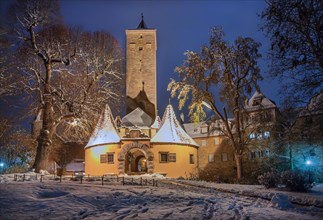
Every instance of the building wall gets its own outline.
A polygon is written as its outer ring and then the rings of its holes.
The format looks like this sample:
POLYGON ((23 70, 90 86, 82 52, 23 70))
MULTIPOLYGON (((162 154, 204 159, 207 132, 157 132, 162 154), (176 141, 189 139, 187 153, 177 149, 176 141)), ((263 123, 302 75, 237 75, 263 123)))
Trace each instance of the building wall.
POLYGON ((227 178, 232 178, 236 176, 236 168, 233 151, 231 147, 225 144, 223 140, 223 136, 210 136, 206 137, 193 138, 200 146, 198 150, 199 164, 199 175, 201 179, 209 180, 214 181, 220 180, 224 180, 227 178))
POLYGON ((142 89, 142 82, 145 82, 144 89, 150 102, 152 102, 155 106, 155 112, 157 107, 156 65, 156 52, 157 48, 156 35, 156 29, 137 29, 135 30, 126 30, 126 37, 127 41, 126 52, 126 95, 134 99, 142 89))
POLYGON ((93 175, 114 174, 118 174, 118 170, 119 162, 117 156, 118 158, 118 154, 120 151, 120 144, 109 144, 111 145, 106 145, 90 147, 85 149, 85 171, 86 175, 93 175), (114 153, 114 162, 110 164, 111 163, 100 163, 100 156, 101 154, 105 154, 108 153, 114 153))
POLYGON ((153 166, 153 173, 158 173, 166 175, 168 177, 174 177, 172 178, 182 177, 187 178, 192 177, 196 177, 198 174, 198 155, 197 148, 185 145, 169 144, 158 144, 151 146, 148 150, 141 146, 150 146, 149 142, 144 141, 138 145, 138 148, 129 146, 132 144, 137 142, 131 141, 122 142, 122 147, 118 144, 105 145, 92 147, 85 149, 85 171, 86 175, 92 175, 117 174, 123 174, 124 169, 127 164, 126 159, 119 161, 119 154, 124 148, 128 148, 132 150, 138 150, 143 151, 148 162, 150 160, 149 156, 152 152, 153 156, 152 163, 147 164, 148 167, 153 166), (176 162, 160 162, 160 153, 164 153, 166 152, 176 154, 176 162), (114 153, 114 163, 100 163, 100 155, 107 153, 114 153), (193 155, 193 164, 190 163, 190 154, 193 155), (121 163, 124 163, 122 171, 121 172, 120 168, 121 163))
POLYGON ((152 150, 154 153, 154 173, 160 173, 164 174, 168 177, 176 178, 181 177, 185 178, 196 177, 198 174, 198 155, 197 148, 192 146, 172 144, 154 144, 152 150), (160 152, 176 153, 176 162, 169 162, 165 163, 160 161, 160 152), (192 154, 194 163, 192 165, 190 162, 190 154, 192 154))

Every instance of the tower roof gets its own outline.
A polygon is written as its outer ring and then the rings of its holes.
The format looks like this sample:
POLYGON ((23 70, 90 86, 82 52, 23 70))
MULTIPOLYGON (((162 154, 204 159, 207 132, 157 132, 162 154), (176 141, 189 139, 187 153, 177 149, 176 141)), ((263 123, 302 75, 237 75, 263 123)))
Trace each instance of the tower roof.
POLYGON ((118 143, 120 142, 120 138, 116 130, 114 122, 112 113, 110 107, 106 105, 100 116, 96 126, 89 140, 89 141, 85 147, 86 148, 93 146, 107 144, 118 143))
POLYGON ((145 112, 140 108, 138 106, 137 108, 122 118, 122 126, 131 127, 129 126, 145 127, 149 127, 152 123, 152 118, 145 112))
POLYGON ((172 143, 176 144, 189 145, 197 147, 199 146, 183 129, 177 119, 172 106, 169 104, 166 108, 166 109, 164 113, 160 128, 156 134, 151 140, 151 143, 172 143))
POLYGON ((145 22, 144 21, 144 17, 142 12, 141 17, 142 18, 141 21, 138 26, 137 29, 148 29, 148 28, 145 22))

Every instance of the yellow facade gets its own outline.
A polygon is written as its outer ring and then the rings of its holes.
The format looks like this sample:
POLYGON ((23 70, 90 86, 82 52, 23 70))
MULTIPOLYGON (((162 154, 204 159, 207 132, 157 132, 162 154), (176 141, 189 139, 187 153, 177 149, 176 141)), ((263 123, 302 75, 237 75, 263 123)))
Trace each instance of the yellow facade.
POLYGON ((185 178, 196 177, 198 174, 198 155, 197 147, 190 146, 186 145, 170 144, 157 144, 153 145, 154 159, 154 173, 159 173, 164 174, 168 177, 176 178, 181 177, 185 178), (161 162, 161 153, 170 153, 176 154, 176 162, 161 162), (192 155, 192 161, 191 161, 190 155, 192 155))
POLYGON ((95 175, 114 174, 118 174, 118 170, 119 162, 116 157, 120 151, 120 144, 111 144, 107 145, 97 146, 90 147, 85 149, 85 171, 86 175, 95 175), (101 159, 100 156, 108 153, 113 153, 114 155, 114 159, 113 163, 101 163, 101 159))
POLYGON ((176 178, 181 177, 185 178, 196 177, 198 174, 198 152, 197 147, 187 145, 171 144, 155 144, 150 146, 149 141, 134 141, 128 140, 126 141, 122 141, 122 144, 114 144, 90 147, 85 149, 85 171, 86 175, 92 175, 99 176, 107 174, 112 174, 121 175, 125 173, 130 174, 156 173, 164 175, 168 177, 176 178), (113 164, 102 160, 101 155, 106 155, 108 154, 113 154, 113 164), (175 160, 165 161, 162 160, 161 155, 167 153, 175 156, 175 160), (142 157, 147 169, 143 170, 137 170, 140 163, 138 157, 142 157), (130 162, 129 152, 134 156, 130 162))

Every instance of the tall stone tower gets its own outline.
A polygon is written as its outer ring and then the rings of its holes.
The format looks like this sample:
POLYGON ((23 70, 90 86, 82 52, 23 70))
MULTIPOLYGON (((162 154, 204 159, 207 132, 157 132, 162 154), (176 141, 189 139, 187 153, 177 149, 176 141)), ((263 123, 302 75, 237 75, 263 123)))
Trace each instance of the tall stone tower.
POLYGON ((156 54, 157 48, 156 33, 156 29, 149 29, 145 23, 142 14, 142 19, 137 28, 138 29, 127 29, 126 32, 126 92, 127 98, 126 102, 127 108, 127 114, 138 107, 139 107, 154 119, 157 107, 157 96, 156 73, 156 54))

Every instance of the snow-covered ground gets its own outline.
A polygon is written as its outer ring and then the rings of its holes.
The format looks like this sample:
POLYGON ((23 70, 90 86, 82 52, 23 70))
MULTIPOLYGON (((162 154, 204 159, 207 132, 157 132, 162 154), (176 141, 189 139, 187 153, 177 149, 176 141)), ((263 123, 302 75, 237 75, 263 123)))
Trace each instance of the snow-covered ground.
MULTIPOLYGON (((323 219, 323 197, 322 186, 315 188, 312 193, 290 193, 274 190, 267 190, 260 186, 251 186, 227 184, 220 184, 183 180, 179 181, 163 178, 158 179, 158 186, 122 185, 121 181, 108 181, 102 186, 100 181, 92 182, 83 181, 83 185, 78 181, 70 181, 66 178, 61 182, 44 178, 42 183, 37 180, 21 182, 13 181, 13 175, 0 177, 0 219, 123 219, 323 219), (307 204, 300 205, 296 203, 307 204)), ((143 178, 150 178, 148 175, 143 178)), ((30 179, 26 175, 26 180, 30 179)))

